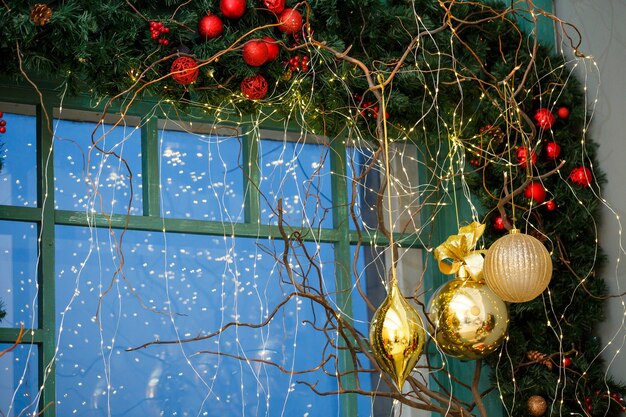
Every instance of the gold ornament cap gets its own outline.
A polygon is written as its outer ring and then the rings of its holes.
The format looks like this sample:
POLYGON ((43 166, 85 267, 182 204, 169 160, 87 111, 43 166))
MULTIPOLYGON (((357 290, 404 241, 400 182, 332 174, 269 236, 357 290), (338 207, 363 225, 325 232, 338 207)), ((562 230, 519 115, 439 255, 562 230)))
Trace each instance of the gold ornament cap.
POLYGON ((400 392, 404 382, 415 366, 421 354, 425 339, 425 332, 423 322, 415 308, 407 302, 394 281, 391 286, 386 298, 374 314, 370 327, 369 337, 373 353, 379 365, 393 380, 400 392))

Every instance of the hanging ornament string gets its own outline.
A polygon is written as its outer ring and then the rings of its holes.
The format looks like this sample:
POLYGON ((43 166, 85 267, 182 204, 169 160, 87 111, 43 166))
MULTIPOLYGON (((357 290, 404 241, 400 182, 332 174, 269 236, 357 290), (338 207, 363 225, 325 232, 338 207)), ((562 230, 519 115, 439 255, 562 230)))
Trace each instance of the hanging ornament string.
POLYGON ((382 114, 378 117, 382 117, 383 133, 383 147, 385 162, 385 180, 386 184, 388 217, 389 229, 389 241, 391 252, 391 285, 397 284, 395 252, 395 247, 394 238, 391 194, 390 167, 390 156, 386 118, 386 105, 384 85, 384 77, 382 74, 378 74, 378 80, 381 90, 381 96, 382 114))

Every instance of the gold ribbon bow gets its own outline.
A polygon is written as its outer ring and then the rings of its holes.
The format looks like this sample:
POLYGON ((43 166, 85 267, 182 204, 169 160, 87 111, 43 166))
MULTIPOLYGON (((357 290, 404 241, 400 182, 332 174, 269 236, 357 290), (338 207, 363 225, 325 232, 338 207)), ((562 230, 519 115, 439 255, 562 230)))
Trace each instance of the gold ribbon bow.
POLYGON ((483 260, 482 251, 474 249, 478 240, 482 236, 486 225, 474 222, 466 226, 460 228, 458 234, 449 236, 447 240, 435 249, 434 256, 438 263, 440 271, 445 274, 456 274, 461 278, 467 278, 468 276, 477 281, 482 280, 483 260))

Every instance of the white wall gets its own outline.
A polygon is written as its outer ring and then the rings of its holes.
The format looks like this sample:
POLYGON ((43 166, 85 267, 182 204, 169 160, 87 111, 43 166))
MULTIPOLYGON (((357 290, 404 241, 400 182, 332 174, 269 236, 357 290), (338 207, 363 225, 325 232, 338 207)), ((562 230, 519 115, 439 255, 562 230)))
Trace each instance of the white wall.
MULTIPOLYGON (((582 82, 586 74, 590 109, 598 93, 598 98, 592 123, 591 136, 600 144, 599 155, 599 165, 608 175, 608 183, 604 190, 604 197, 626 225, 626 135, 626 24, 626 0, 555 0, 555 13, 560 19, 574 24, 579 30, 582 37, 581 52, 592 57, 597 64, 598 70, 593 66, 590 60, 580 61, 577 70, 577 75, 582 82)), ((605 209, 601 228, 599 234, 601 245, 609 257, 609 262, 603 274, 608 283, 612 294, 626 291, 626 266, 617 267, 620 254, 619 233, 619 225, 615 215, 609 209, 605 209)), ((613 298, 607 305, 608 320, 599 330, 604 343, 614 339, 605 352, 605 357, 610 363, 618 349, 623 348, 626 332, 623 324, 624 310, 621 299, 613 298)), ((610 369, 611 374, 619 380, 626 381, 626 352, 622 352, 613 362, 610 369)), ((568 55, 566 42, 561 45, 557 34, 557 47, 562 46, 568 55)), ((626 256, 622 253, 622 263, 626 260, 626 256)), ((575 31, 569 30, 569 34, 576 35, 575 31)))

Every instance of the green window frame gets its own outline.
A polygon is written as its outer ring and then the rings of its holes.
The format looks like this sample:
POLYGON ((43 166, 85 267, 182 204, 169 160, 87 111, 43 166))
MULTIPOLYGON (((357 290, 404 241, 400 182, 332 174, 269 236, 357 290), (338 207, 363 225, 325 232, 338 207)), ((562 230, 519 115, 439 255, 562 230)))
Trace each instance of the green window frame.
MULTIPOLYGON (((26 328, 21 344, 38 344, 38 384, 42 389, 39 407, 42 417, 55 417, 56 391, 54 362, 56 345, 55 274, 55 226, 89 226, 84 212, 54 209, 53 128, 47 125, 47 116, 52 121, 53 110, 62 104, 56 91, 40 87, 41 97, 29 86, 18 86, 0 82, 1 102, 28 105, 36 107, 37 208, 0 205, 0 220, 31 222, 37 224, 40 240, 38 244, 39 263, 37 272, 38 292, 37 329, 26 328)), ((98 213, 89 220, 93 227, 149 231, 223 236, 224 228, 222 222, 160 217, 159 152, 159 117, 150 112, 156 103, 147 101, 136 103, 125 115, 141 118, 142 184, 142 215, 114 214, 106 217, 98 213)), ((352 315, 352 300, 349 289, 353 286, 351 267, 351 246, 359 242, 359 236, 350 226, 346 158, 347 146, 343 138, 335 138, 330 143, 330 157, 333 228, 319 229, 316 236, 304 232, 304 240, 333 244, 335 262, 341 266, 334 269, 337 292, 337 302, 348 321, 352 315)), ((257 142, 247 129, 246 122, 237 125, 241 132, 243 148, 244 213, 244 222, 230 224, 232 236, 281 239, 279 226, 260 223, 260 194, 257 185, 260 181, 259 151, 257 142)), ((94 109, 88 97, 79 97, 63 99, 63 108, 96 113, 102 110, 103 105, 94 109)), ((350 417, 357 415, 357 395, 343 393, 340 400, 341 416, 350 417)), ((403 247, 421 248, 417 236, 397 233, 394 238, 403 247)), ((0 343, 15 343, 19 333, 19 328, 0 328, 0 343)), ((352 358, 347 351, 339 351, 339 367, 344 372, 352 370, 352 358)), ((385 237, 377 234, 362 245, 386 246, 389 242, 385 237)), ((341 382, 345 388, 356 387, 354 374, 345 373, 341 382)), ((270 122, 263 124, 262 129, 283 131, 283 124, 270 122)), ((110 108, 108 114, 114 113, 120 109, 110 108)), ((204 114, 204 121, 210 122, 204 114)))

